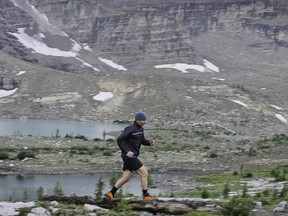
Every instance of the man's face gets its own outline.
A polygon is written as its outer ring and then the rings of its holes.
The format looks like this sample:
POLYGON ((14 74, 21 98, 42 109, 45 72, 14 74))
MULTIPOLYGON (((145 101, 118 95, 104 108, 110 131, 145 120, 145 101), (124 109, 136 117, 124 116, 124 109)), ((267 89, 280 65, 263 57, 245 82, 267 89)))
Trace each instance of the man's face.
POLYGON ((142 127, 143 126, 144 126, 146 122, 143 120, 138 120, 136 121, 138 125, 142 127))

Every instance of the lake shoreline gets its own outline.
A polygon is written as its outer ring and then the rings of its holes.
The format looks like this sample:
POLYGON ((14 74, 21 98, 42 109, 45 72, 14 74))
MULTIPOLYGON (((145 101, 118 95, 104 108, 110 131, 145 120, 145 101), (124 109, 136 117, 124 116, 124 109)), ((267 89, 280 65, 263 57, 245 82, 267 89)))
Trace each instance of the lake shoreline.
MULTIPOLYGON (((251 154, 250 149, 256 148, 259 143, 252 140, 248 142, 247 137, 241 146, 238 140, 231 134, 213 137, 214 133, 217 135, 223 132, 218 128, 209 128, 213 133, 208 133, 206 128, 200 131, 199 126, 191 128, 184 126, 169 128, 165 128, 158 128, 146 130, 146 137, 151 138, 156 140, 156 145, 152 147, 143 146, 141 149, 141 154, 139 158, 152 174, 164 174, 167 172, 178 172, 178 175, 189 173, 189 178, 156 182, 156 188, 165 188, 170 191, 185 192, 187 188, 191 191, 196 190, 197 184, 192 177, 196 175, 206 175, 216 173, 227 173, 232 174, 241 172, 241 166, 246 173, 253 169, 263 168, 267 169, 278 164, 288 164, 287 154, 288 150, 285 145, 276 145, 271 147, 256 150, 251 154)), ((8 159, 2 159, 0 163, 0 175, 12 175, 21 177, 27 175, 66 175, 89 174, 105 173, 108 174, 116 173, 121 175, 123 161, 120 156, 121 153, 115 140, 86 140, 73 138, 57 137, 23 136, 0 136, 0 146, 1 152, 6 152, 9 157, 8 159), (33 158, 27 157, 20 160, 17 157, 20 152, 33 152, 33 158)))

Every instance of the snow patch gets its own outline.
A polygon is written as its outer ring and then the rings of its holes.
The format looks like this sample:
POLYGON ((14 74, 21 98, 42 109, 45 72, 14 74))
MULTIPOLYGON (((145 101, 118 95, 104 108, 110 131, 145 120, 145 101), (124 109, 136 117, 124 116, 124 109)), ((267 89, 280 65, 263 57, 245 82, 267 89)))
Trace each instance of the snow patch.
POLYGON ((16 74, 14 75, 18 76, 26 73, 26 71, 20 71, 16 74))
POLYGON ((277 113, 276 115, 275 113, 275 117, 281 121, 282 122, 286 124, 287 124, 287 119, 282 115, 277 113))
POLYGON ((232 99, 230 100, 238 104, 247 108, 249 107, 244 103, 238 100, 234 100, 232 99))
POLYGON ((80 45, 75 41, 70 39, 73 43, 73 48, 69 51, 63 51, 59 49, 55 48, 48 47, 44 42, 42 42, 41 38, 43 38, 43 34, 41 33, 37 34, 32 37, 25 33, 25 28, 19 28, 17 33, 9 33, 15 36, 24 46, 32 50, 37 53, 50 56, 63 57, 72 57, 82 62, 83 65, 86 66, 93 68, 94 70, 99 72, 100 70, 96 68, 90 64, 81 59, 77 57, 78 53, 81 49, 81 45, 80 45))
POLYGON ((83 43, 82 45, 84 49, 88 51, 92 51, 92 50, 87 43, 83 43))
POLYGON ((175 69, 181 71, 183 73, 189 73, 188 69, 193 69, 201 72, 205 72, 205 67, 200 65, 191 65, 184 63, 176 63, 174 64, 169 64, 157 65, 153 66, 157 69, 175 69))
POLYGON ((102 101, 107 101, 114 96, 113 95, 111 92, 104 92, 100 91, 99 94, 95 95, 93 98, 93 100, 102 101))
POLYGON ((75 57, 78 55, 77 51, 79 51, 79 46, 76 44, 74 44, 74 46, 71 51, 63 51, 59 49, 55 48, 48 47, 46 44, 41 41, 38 40, 36 40, 40 38, 39 34, 35 36, 31 37, 27 34, 25 32, 25 28, 18 28, 18 33, 9 33, 16 37, 19 41, 21 43, 26 47, 33 50, 35 52, 40 54, 54 56, 71 57, 75 57))
POLYGON ((208 69, 212 70, 214 72, 220 72, 220 71, 219 67, 218 67, 212 63, 205 59, 203 61, 205 67, 208 69))
POLYGON ((284 108, 271 104, 270 106, 278 110, 284 110, 284 108))
POLYGON ((122 70, 126 71, 127 69, 123 66, 116 63, 111 60, 99 57, 99 60, 108 65, 108 66, 112 66, 110 67, 120 70, 122 70))
POLYGON ((0 98, 12 95, 13 94, 19 89, 17 87, 16 89, 10 90, 9 91, 5 90, 0 90, 0 98))
POLYGON ((214 77, 211 79, 221 81, 225 81, 225 79, 224 78, 220 78, 214 77))
POLYGON ((164 68, 170 69, 174 69, 178 70, 183 73, 189 73, 188 69, 193 69, 198 71, 201 72, 220 72, 220 69, 216 66, 210 62, 204 59, 203 62, 204 66, 202 65, 198 65, 182 63, 166 64, 159 65, 155 65, 154 68, 161 69, 166 69, 164 68))
POLYGON ((82 62, 82 65, 93 68, 93 70, 98 71, 99 73, 100 70, 88 63, 81 59, 77 57, 75 57, 78 61, 82 62))

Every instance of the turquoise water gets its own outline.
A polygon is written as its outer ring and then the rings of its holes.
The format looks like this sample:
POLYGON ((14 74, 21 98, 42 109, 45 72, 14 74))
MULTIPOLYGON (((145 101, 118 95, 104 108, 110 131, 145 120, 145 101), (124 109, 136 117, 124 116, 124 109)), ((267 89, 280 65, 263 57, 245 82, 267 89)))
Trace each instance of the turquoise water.
MULTIPOLYGON (((63 137, 68 134, 74 136, 79 135, 83 135, 89 139, 99 138, 102 139, 104 132, 119 131, 123 130, 126 125, 120 124, 107 123, 99 122, 87 122, 73 121, 51 120, 37 120, 29 119, 25 120, 15 119, 2 119, 0 122, 0 136, 26 135, 39 136, 45 136, 50 137, 54 136, 59 135, 63 137)), ((106 138, 113 138, 110 136, 106 136, 106 138)))

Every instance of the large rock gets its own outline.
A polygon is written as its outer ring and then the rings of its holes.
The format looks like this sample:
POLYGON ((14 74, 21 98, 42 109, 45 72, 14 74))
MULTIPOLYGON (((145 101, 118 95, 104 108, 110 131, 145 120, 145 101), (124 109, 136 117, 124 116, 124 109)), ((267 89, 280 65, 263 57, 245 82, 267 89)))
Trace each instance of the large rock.
POLYGON ((84 204, 84 210, 88 212, 92 212, 96 210, 100 210, 99 209, 106 211, 107 209, 102 208, 98 206, 89 204, 84 204))
POLYGON ((14 202, 16 203, 8 202, 0 202, 0 215, 7 216, 14 216, 19 215, 19 210, 20 208, 29 207, 34 207, 35 205, 35 203, 33 202, 26 202, 28 203, 20 202, 14 202))
POLYGON ((28 216, 52 216, 52 214, 46 209, 42 207, 38 207, 34 208, 30 211, 32 212, 27 215, 28 216))

